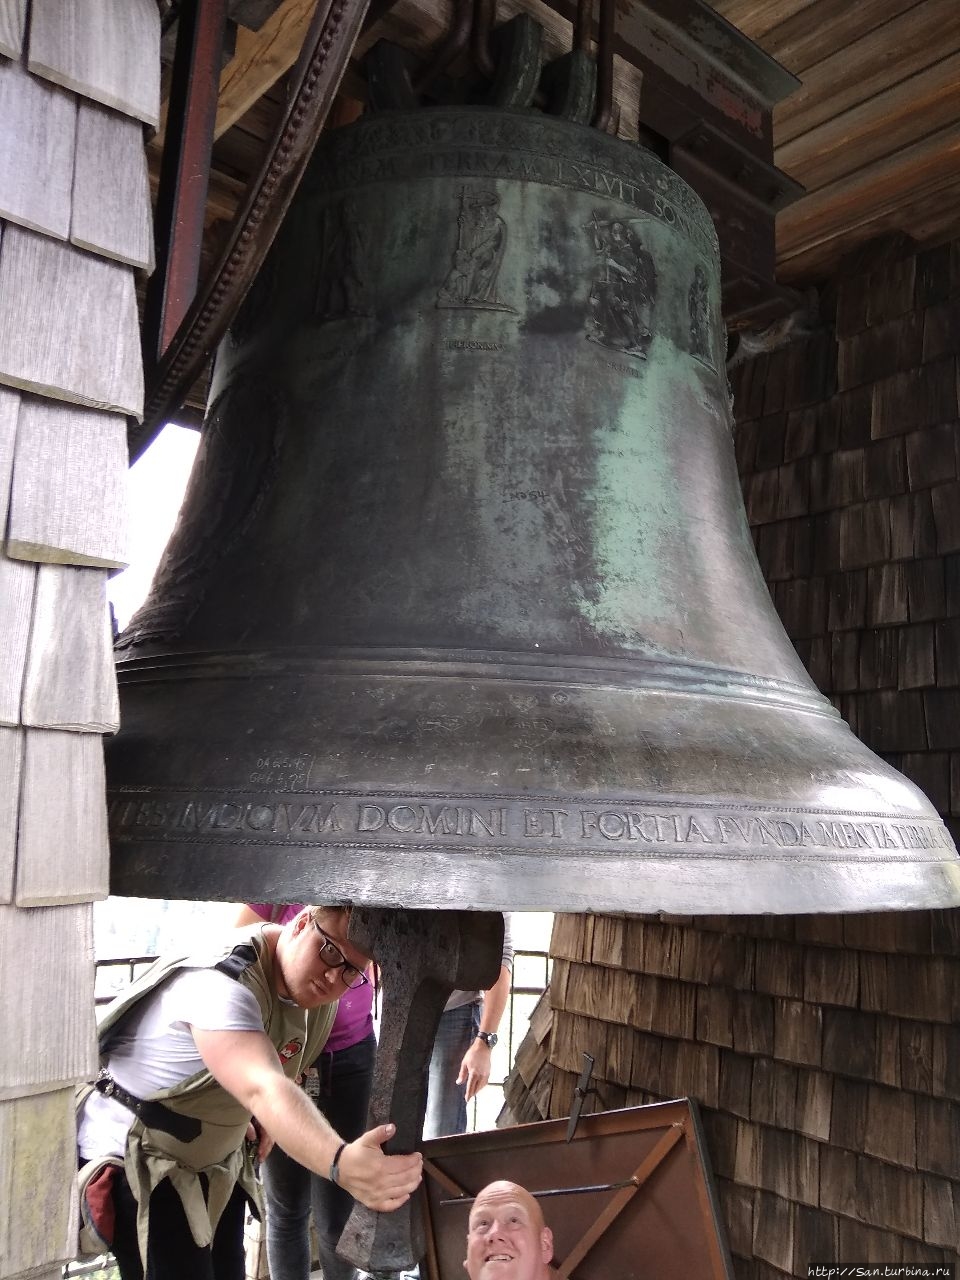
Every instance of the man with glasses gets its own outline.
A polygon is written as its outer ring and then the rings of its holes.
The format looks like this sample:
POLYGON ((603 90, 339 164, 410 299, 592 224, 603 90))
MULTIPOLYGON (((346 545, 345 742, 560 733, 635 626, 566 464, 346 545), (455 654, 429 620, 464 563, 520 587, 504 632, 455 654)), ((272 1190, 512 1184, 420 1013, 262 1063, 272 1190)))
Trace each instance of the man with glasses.
MULTIPOLYGON (((325 1280, 359 1280, 358 1270, 337 1255, 336 1248, 355 1201, 343 1188, 308 1170, 277 1145, 261 1168, 266 1205, 266 1249, 271 1280, 309 1280, 313 1256, 310 1229, 311 1214, 316 1231, 317 1253, 325 1280)), ((304 1089, 341 1137, 349 1141, 360 1137, 365 1130, 376 1059, 376 1041, 373 1024, 373 982, 357 985, 355 981, 340 998, 334 1023, 321 1055, 305 1072, 304 1089)), ((305 904, 244 903, 235 921, 237 926, 266 921, 284 924, 296 917, 305 904)))
POLYGON ((295 1082, 325 1044, 341 994, 363 984, 370 959, 347 940, 348 910, 306 907, 285 925, 264 924, 238 931, 206 955, 161 959, 108 1008, 100 1026, 101 1074, 80 1108, 78 1138, 87 1206, 117 1259, 123 1280, 163 1280, 243 1280, 243 1214, 248 1199, 260 1208, 255 1160, 265 1158, 275 1141, 302 1166, 344 1187, 355 1198, 375 1210, 389 1211, 403 1204, 421 1180, 421 1156, 385 1156, 380 1147, 395 1132, 392 1124, 379 1125, 352 1142, 344 1142, 295 1082))

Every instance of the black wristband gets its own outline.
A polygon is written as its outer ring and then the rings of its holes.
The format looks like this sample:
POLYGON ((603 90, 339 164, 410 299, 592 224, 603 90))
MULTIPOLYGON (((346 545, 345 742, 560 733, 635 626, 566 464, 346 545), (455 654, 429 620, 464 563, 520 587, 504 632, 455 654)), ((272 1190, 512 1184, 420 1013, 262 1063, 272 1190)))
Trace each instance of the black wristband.
POLYGON ((340 1175, 339 1164, 340 1158, 347 1144, 346 1142, 341 1142, 334 1156, 329 1169, 329 1180, 335 1184, 339 1184, 340 1175))

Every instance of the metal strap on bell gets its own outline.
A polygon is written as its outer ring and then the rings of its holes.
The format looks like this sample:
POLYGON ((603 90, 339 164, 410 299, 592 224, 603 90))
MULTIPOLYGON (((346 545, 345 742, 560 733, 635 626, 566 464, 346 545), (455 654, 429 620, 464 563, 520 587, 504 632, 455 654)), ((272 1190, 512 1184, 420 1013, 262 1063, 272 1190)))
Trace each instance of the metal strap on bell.
POLYGON ((960 904, 960 863, 942 822, 924 795, 862 745, 810 681, 779 623, 753 552, 734 464, 715 230, 697 196, 650 153, 581 125, 525 111, 438 107, 372 116, 323 139, 265 266, 217 357, 207 422, 181 517, 146 603, 120 641, 122 731, 107 750, 114 891, 129 894, 293 901, 326 896, 376 905, 692 913, 844 911, 960 904))

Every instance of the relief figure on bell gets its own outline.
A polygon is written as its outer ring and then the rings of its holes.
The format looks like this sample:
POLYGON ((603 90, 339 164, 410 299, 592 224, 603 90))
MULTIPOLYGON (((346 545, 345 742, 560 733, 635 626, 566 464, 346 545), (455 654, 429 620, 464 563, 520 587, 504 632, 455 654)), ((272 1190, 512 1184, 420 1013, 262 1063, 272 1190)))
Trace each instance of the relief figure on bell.
POLYGON ((319 224, 317 281, 313 313, 315 319, 323 321, 371 314, 366 299, 366 286, 363 276, 367 247, 356 209, 346 200, 322 212, 319 224))
POLYGON ((712 366, 713 362, 710 348, 708 326, 708 287, 706 275, 701 265, 696 264, 693 280, 688 293, 689 335, 691 355, 712 366))
POLYGON ((604 220, 595 212, 592 221, 584 227, 591 234, 595 256, 595 276, 589 297, 590 315, 587 338, 601 345, 645 358, 653 337, 651 323, 657 288, 656 273, 653 258, 633 226, 625 220, 604 220))
POLYGON ((497 298, 497 282, 507 243, 507 225, 498 212, 500 199, 496 192, 488 189, 469 191, 463 187, 460 196, 460 206, 457 218, 457 240, 452 257, 452 265, 437 295, 437 308, 466 308, 486 310, 514 311, 497 298))

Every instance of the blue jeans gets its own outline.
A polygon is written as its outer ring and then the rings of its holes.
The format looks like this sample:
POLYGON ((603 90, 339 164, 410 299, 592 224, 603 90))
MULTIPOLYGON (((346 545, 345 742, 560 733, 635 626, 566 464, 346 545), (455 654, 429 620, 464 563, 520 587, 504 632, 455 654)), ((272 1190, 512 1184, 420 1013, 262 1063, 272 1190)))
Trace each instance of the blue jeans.
POLYGON ((446 1135, 465 1133, 467 1126, 467 1111, 464 1085, 455 1084, 463 1057, 475 1038, 480 1027, 481 1003, 477 1001, 444 1012, 441 1017, 430 1062, 427 1106, 423 1132, 424 1140, 446 1135))
MULTIPOLYGON (((311 1270, 309 1227, 311 1207, 318 1237, 320 1262, 325 1280, 357 1280, 355 1267, 336 1256, 336 1245, 355 1202, 344 1189, 313 1174, 276 1146, 262 1167, 267 1210, 266 1227, 267 1252, 271 1280, 307 1280, 311 1270)), ((320 1073, 320 1095, 318 1104, 325 1117, 345 1141, 353 1141, 365 1131, 376 1053, 376 1040, 372 1034, 363 1041, 333 1053, 323 1054, 316 1064, 320 1073)))

